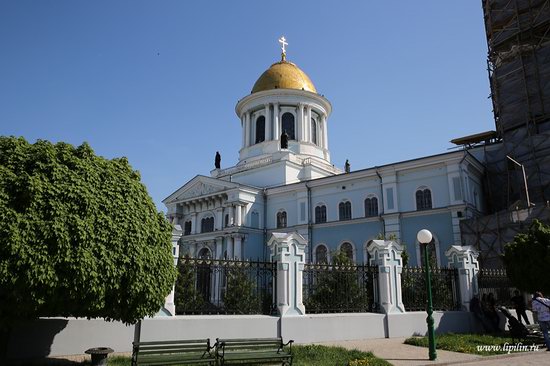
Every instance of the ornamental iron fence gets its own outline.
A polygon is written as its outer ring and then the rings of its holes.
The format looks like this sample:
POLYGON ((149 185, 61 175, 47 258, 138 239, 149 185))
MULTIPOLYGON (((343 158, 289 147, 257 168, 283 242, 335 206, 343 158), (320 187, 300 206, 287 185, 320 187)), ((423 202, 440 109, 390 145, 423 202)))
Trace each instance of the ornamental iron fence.
POLYGON ((478 285, 480 300, 484 303, 491 303, 513 308, 514 305, 511 299, 514 295, 515 288, 508 277, 505 269, 481 268, 478 273, 478 285))
MULTIPOLYGON (((431 268, 432 302, 433 306, 433 310, 447 311, 452 310, 460 310, 459 282, 458 281, 458 270, 454 268, 431 268)), ((401 279, 402 299, 406 311, 423 311, 427 310, 426 272, 424 267, 402 267, 401 279)))
POLYGON ((354 265, 312 264, 305 264, 303 274, 303 301, 307 313, 329 313, 364 312, 377 312, 379 308, 377 301, 378 297, 378 266, 354 265))
POLYGON ((276 283, 276 262, 218 260, 190 258, 179 258, 178 265, 178 276, 175 287, 175 296, 176 314, 181 315, 208 314, 259 314, 270 315, 277 312, 273 294, 276 283))

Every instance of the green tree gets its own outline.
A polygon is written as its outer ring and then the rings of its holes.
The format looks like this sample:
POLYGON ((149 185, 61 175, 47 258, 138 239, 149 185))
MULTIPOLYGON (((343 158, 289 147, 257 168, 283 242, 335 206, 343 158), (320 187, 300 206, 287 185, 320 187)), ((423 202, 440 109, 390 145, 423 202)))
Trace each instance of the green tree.
POLYGON ((359 274, 351 259, 343 252, 337 251, 332 256, 332 266, 320 266, 317 277, 313 280, 314 290, 305 301, 306 310, 321 312, 326 311, 338 311, 343 312, 360 309, 365 311, 369 311, 369 302, 366 293, 361 286, 364 285, 359 279, 359 274))
POLYGON ((394 241, 398 243, 402 246, 403 249, 401 254, 402 262, 402 266, 408 266, 409 256, 406 243, 398 241, 397 236, 393 233, 387 235, 385 239, 383 233, 379 233, 375 238, 375 240, 389 240, 394 241))
POLYGON ((259 296, 255 292, 255 283, 249 278, 247 268, 237 266, 227 267, 226 275, 227 281, 227 286, 224 298, 224 307, 228 312, 238 314, 251 314, 262 313, 261 304, 259 296))
POLYGON ((181 257, 178 262, 177 268, 178 274, 175 286, 175 298, 176 314, 193 313, 200 313, 206 304, 203 297, 196 288, 196 273, 195 268, 192 263, 196 261, 181 257))
POLYGON ((513 241, 505 246, 502 258, 506 268, 508 277, 517 288, 523 291, 533 292, 541 290, 544 294, 550 294, 550 276, 548 271, 550 267, 550 227, 535 219, 526 233, 521 233, 516 235, 513 241))
POLYGON ((174 282, 176 273, 171 252, 171 226, 155 206, 140 179, 139 173, 131 168, 126 158, 106 159, 95 155, 89 145, 85 143, 76 148, 66 143, 52 143, 40 140, 31 145, 24 138, 0 137, 0 324, 5 332, 15 321, 43 316, 69 316, 117 320, 129 324, 134 323, 146 316, 155 314, 161 307, 174 282))

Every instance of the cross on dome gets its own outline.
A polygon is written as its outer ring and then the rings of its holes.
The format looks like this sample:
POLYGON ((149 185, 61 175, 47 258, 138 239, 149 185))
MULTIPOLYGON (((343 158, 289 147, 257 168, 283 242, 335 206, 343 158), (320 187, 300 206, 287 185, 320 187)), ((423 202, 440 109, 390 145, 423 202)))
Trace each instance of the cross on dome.
POLYGON ((284 36, 283 36, 278 40, 280 44, 281 42, 282 54, 282 59, 285 60, 286 56, 286 51, 285 46, 289 45, 288 44, 284 36))

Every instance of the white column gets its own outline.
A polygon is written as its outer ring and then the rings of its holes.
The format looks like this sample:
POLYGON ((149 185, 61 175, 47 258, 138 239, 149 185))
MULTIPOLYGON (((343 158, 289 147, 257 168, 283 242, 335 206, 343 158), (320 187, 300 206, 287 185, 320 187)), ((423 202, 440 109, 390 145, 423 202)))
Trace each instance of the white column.
POLYGON ((328 136, 327 129, 328 131, 327 121, 327 117, 324 113, 322 116, 322 123, 321 121, 323 134, 322 139, 322 146, 324 149, 328 149, 328 136))
POLYGON ((237 260, 242 260, 242 237, 239 235, 238 235, 234 237, 234 255, 237 260))
POLYGON ((242 226, 242 212, 241 205, 236 205, 235 208, 235 225, 238 226, 242 226))
POLYGON ((229 236, 227 237, 226 237, 227 255, 227 259, 231 259, 230 260, 234 259, 234 246, 233 237, 229 236))
POLYGON ((245 117, 245 145, 246 147, 250 145, 251 137, 250 138, 251 133, 250 118, 250 112, 246 112, 245 117))
POLYGON ((235 224, 234 217, 234 208, 233 206, 229 206, 228 209, 229 216, 229 220, 228 224, 229 226, 233 226, 235 224))
POLYGON ((197 213, 192 213, 191 216, 191 220, 192 224, 191 229, 191 234, 196 234, 198 233, 197 226, 197 213))
POLYGON ((302 141, 303 139, 303 134, 304 114, 304 106, 302 103, 298 103, 297 108, 297 113, 296 134, 296 140, 298 141, 302 141))
POLYGON ((303 273, 305 257, 305 248, 307 244, 307 240, 297 233, 273 233, 267 244, 271 251, 271 260, 277 262, 276 301, 279 313, 281 317, 288 316, 305 315, 306 311, 303 301, 303 273))
POLYGON ((223 228, 223 207, 222 209, 221 207, 216 209, 216 229, 218 230, 222 230, 223 228))
POLYGON ((246 147, 246 129, 245 116, 244 113, 241 117, 242 136, 242 148, 246 147))
POLYGON ((272 139, 272 126, 270 108, 270 104, 265 104, 265 141, 268 141, 272 139))
POLYGON ((371 257, 371 265, 378 265, 378 273, 379 303, 386 314, 391 313, 405 313, 405 308, 402 301, 401 281, 402 265, 401 253, 403 248, 395 241, 373 240, 366 249, 371 257))
POLYGON ((280 133, 279 124, 279 106, 278 102, 273 104, 274 110, 273 117, 273 140, 279 140, 281 132, 280 133))
POLYGON ((311 124, 312 114, 312 110, 311 106, 308 105, 307 108, 307 116, 305 124, 305 129, 306 133, 305 135, 305 139, 307 142, 311 142, 311 124))
POLYGON ((222 259, 223 257, 223 237, 216 237, 215 240, 215 253, 214 258, 217 259, 222 259))
POLYGON ((460 294, 460 300, 462 311, 468 311, 470 302, 474 295, 478 295, 478 281, 477 283, 479 269, 479 265, 477 260, 479 252, 471 246, 463 246, 453 245, 445 252, 450 266, 458 269, 458 275, 460 294))

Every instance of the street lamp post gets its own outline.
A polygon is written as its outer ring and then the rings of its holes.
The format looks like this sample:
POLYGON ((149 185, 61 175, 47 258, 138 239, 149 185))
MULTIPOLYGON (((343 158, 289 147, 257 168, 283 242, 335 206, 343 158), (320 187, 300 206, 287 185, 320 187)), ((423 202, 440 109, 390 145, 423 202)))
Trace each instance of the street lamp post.
POLYGON ((424 229, 419 231, 417 235, 417 239, 420 244, 425 246, 424 251, 424 261, 426 276, 426 289, 428 298, 428 302, 427 313, 428 315, 426 319, 428 328, 429 348, 429 360, 436 360, 437 356, 436 349, 435 338, 433 312, 432 294, 431 287, 431 277, 429 263, 428 249, 428 245, 432 239, 432 233, 428 230, 424 229))

